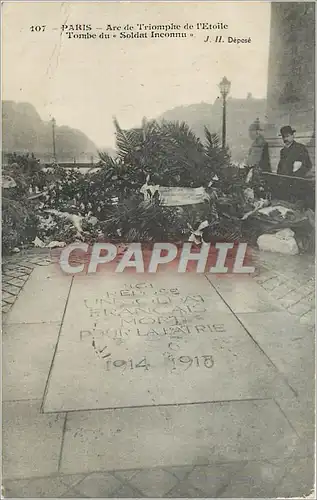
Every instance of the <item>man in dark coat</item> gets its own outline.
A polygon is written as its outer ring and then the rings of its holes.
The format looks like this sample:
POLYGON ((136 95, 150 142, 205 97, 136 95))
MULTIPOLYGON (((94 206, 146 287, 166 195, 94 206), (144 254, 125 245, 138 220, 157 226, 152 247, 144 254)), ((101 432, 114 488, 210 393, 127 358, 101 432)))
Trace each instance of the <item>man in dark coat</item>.
POLYGON ((280 155, 280 159, 277 170, 277 174, 301 177, 305 177, 308 171, 313 167, 306 147, 303 144, 295 142, 294 137, 295 130, 290 126, 284 126, 279 130, 285 146, 281 150, 280 155))
POLYGON ((249 151, 247 160, 246 162, 248 167, 255 167, 260 172, 271 172, 268 144, 261 133, 262 131, 258 118, 255 122, 250 125, 249 130, 249 134, 252 141, 252 144, 249 151))

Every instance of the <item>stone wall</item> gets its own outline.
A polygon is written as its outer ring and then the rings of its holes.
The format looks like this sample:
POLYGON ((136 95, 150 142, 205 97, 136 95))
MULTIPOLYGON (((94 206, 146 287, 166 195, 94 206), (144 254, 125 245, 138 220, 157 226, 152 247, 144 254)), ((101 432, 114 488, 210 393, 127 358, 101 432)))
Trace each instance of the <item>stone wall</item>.
POLYGON ((266 136, 270 145, 272 168, 276 170, 280 150, 282 146, 282 140, 278 137, 280 126, 289 124, 297 130, 296 139, 309 147, 309 151, 313 164, 315 163, 315 33, 315 4, 311 2, 271 3, 271 11, 270 51, 269 56, 267 102, 267 117, 266 136))

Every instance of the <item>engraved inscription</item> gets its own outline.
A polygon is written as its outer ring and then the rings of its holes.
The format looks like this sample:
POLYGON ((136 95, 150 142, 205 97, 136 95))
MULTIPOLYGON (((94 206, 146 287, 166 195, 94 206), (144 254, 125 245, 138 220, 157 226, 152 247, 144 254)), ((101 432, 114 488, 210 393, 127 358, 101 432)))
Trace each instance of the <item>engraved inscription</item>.
POLYGON ((146 372, 163 369, 171 373, 192 370, 208 370, 214 367, 214 356, 210 353, 194 352, 187 344, 190 339, 196 343, 200 335, 217 338, 217 334, 226 332, 225 325, 220 323, 206 321, 206 312, 209 306, 204 296, 200 294, 182 294, 181 289, 177 287, 169 288, 156 287, 151 283, 124 284, 121 289, 105 292, 101 297, 84 299, 84 309, 92 325, 88 329, 84 329, 79 332, 80 341, 89 344, 97 357, 103 364, 105 372, 122 374, 142 368, 146 372), (135 350, 129 355, 131 343, 142 341, 145 350, 140 356, 135 356, 135 350), (154 349, 159 348, 159 352, 151 353, 151 345, 154 349))

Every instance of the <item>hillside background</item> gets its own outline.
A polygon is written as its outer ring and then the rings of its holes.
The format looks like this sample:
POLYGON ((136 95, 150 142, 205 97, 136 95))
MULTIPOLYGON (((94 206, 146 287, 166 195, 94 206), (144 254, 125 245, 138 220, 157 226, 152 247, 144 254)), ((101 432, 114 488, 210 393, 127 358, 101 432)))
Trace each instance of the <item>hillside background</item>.
MULTIPOLYGON (((52 123, 43 121, 34 106, 29 103, 18 103, 11 101, 2 101, 2 150, 5 158, 7 153, 34 153, 42 162, 50 162, 53 158, 52 123)), ((240 163, 246 156, 250 143, 248 132, 249 125, 258 117, 263 124, 265 120, 266 100, 253 98, 249 93, 245 99, 229 98, 227 102, 227 142, 230 149, 233 161, 240 163)), ((204 125, 212 132, 218 133, 221 138, 222 118, 222 104, 221 99, 217 99, 213 104, 203 102, 186 106, 176 107, 165 112, 155 119, 160 120, 164 119, 170 121, 185 121, 199 138, 204 139, 204 125)), ((98 153, 95 145, 83 132, 69 127, 56 125, 56 155, 59 162, 91 162, 92 156, 94 161, 98 161, 98 153)), ((112 155, 115 150, 106 147, 101 149, 112 155)))
MULTIPOLYGON (((26 103, 16 103, 12 101, 3 101, 2 106, 2 150, 4 154, 15 152, 20 153, 34 153, 39 160, 50 162, 53 158, 52 123, 43 121, 33 105, 26 103)), ((97 150, 95 145, 82 131, 65 126, 56 126, 56 155, 59 162, 73 162, 75 158, 77 162, 90 162, 92 156, 97 160, 97 150)))
MULTIPOLYGON (((228 98, 227 103, 227 143, 231 151, 232 160, 239 163, 243 161, 247 154, 250 144, 250 139, 248 133, 249 126, 256 118, 260 118, 261 124, 265 123, 266 103, 266 99, 257 99, 248 94, 245 99, 228 98)), ((185 121, 200 138, 204 140, 204 126, 206 125, 209 130, 218 134, 221 139, 222 127, 222 102, 220 98, 212 104, 204 102, 187 106, 177 107, 166 112, 159 117, 161 119, 176 121, 185 121)))

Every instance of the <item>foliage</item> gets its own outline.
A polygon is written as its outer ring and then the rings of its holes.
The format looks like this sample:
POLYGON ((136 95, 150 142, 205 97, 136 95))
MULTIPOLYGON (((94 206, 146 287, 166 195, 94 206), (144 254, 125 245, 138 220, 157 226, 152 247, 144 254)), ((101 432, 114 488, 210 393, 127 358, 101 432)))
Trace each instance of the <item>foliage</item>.
POLYGON ((173 227, 175 219, 175 210, 142 201, 139 196, 132 196, 115 206, 109 218, 105 220, 103 228, 105 233, 112 239, 120 239, 126 242, 141 241, 162 241, 166 240, 173 227))
POLYGON ((2 198, 2 249, 3 253, 7 253, 11 251, 16 247, 30 243, 35 236, 36 232, 37 221, 31 206, 25 199, 19 201, 12 199, 5 194, 2 198))
POLYGON ((211 224, 203 236, 210 241, 218 240, 233 241, 241 236, 241 222, 239 218, 246 210, 245 189, 245 174, 231 165, 229 151, 221 149, 218 137, 205 128, 205 141, 198 139, 186 123, 143 120, 141 127, 124 131, 115 119, 116 141, 116 154, 114 158, 105 152, 100 152, 99 170, 85 174, 76 168, 66 169, 55 164, 44 170, 34 156, 11 156, 5 172, 15 178, 17 188, 8 189, 3 200, 3 237, 5 251, 30 242, 37 236, 45 242, 54 240, 68 243, 78 238, 89 242, 101 239, 125 241, 181 241, 188 238, 192 230, 196 230, 201 222, 206 220, 211 224), (204 187, 211 196, 211 202, 183 207, 166 207, 159 205, 157 201, 145 202, 139 190, 150 174, 149 183, 163 186, 204 187), (70 221, 49 211, 54 210, 76 215, 82 218, 83 230, 80 234, 70 221))
POLYGON ((122 164, 130 169, 135 167, 139 174, 143 175, 143 181, 149 173, 154 184, 169 186, 197 187, 208 184, 214 174, 230 164, 228 153, 222 152, 217 136, 205 129, 206 137, 206 144, 202 143, 185 123, 148 121, 144 120, 141 128, 136 128, 128 131, 122 130, 115 119, 117 155, 122 164))

